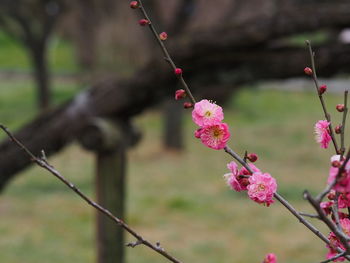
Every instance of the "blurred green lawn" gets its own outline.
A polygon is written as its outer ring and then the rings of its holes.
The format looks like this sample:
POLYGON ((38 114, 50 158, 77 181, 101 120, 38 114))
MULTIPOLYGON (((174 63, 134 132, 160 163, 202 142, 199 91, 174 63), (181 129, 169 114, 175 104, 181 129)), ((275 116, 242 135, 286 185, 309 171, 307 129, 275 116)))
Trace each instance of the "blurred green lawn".
MULTIPOLYGON (((276 253, 280 262, 290 263, 317 262, 324 258, 326 251, 324 244, 311 234, 278 203, 266 208, 247 199, 246 194, 230 192, 223 179, 223 174, 227 173, 226 164, 231 160, 224 152, 207 149, 193 137, 194 126, 188 113, 185 120, 186 132, 186 151, 181 154, 164 151, 161 144, 161 114, 153 109, 134 120, 144 132, 144 138, 139 145, 130 151, 127 184, 127 222, 148 239, 161 242, 162 246, 184 262, 236 263, 261 262, 264 255, 270 252, 276 253)), ((229 144, 240 154, 246 150, 258 153, 260 158, 257 164, 263 171, 269 172, 279 181, 279 192, 301 211, 311 211, 301 196, 304 188, 316 192, 323 188, 327 177, 328 161, 333 149, 323 150, 314 142, 313 124, 324 117, 310 82, 310 93, 259 90, 250 86, 236 94, 225 108, 225 121, 230 124, 232 136, 229 144)), ((36 167, 31 167, 20 175, 7 187, 0 200, 0 240, 1 262, 17 263, 58 262, 95 262, 94 211, 62 184, 46 172, 36 167)), ((33 95, 26 82, 0 82, 0 121, 14 130, 35 115, 33 95)), ((94 156, 74 144, 49 160, 57 169, 94 199, 94 156)), ((166 262, 164 258, 141 246, 133 249, 127 248, 127 262, 148 263, 166 262)), ((74 88, 63 84, 56 87, 57 103, 66 100, 75 92, 74 88)), ((340 119, 333 109, 342 100, 341 96, 327 95, 327 102, 336 118, 340 119)))

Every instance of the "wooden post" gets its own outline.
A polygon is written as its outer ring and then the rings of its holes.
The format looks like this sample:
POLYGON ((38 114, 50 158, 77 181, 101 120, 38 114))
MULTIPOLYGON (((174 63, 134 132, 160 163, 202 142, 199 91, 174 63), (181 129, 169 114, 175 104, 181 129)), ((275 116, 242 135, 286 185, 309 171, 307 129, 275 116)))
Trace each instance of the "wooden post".
MULTIPOLYGON (((136 143, 140 136, 135 131, 129 124, 123 124, 113 121, 105 119, 95 119, 84 129, 84 133, 80 136, 79 140, 83 147, 96 153, 96 188, 97 202, 112 212, 113 214, 122 219, 124 218, 125 184, 126 160, 125 152, 127 147, 136 143)), ((108 218, 97 212, 97 263, 124 263, 124 248, 125 246, 123 230, 108 218)))

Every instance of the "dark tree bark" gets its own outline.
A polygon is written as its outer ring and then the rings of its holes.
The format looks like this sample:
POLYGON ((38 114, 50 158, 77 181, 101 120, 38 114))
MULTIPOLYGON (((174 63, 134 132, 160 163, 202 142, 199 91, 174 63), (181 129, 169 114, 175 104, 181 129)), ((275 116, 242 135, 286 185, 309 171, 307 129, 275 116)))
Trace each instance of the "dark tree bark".
MULTIPOLYGON (((37 156, 43 148, 48 156, 59 151, 82 133, 90 119, 99 116, 107 116, 122 119, 129 119, 166 98, 173 96, 173 91, 168 87, 173 87, 176 80, 166 62, 160 63, 153 61, 142 70, 136 73, 134 78, 101 83, 84 92, 71 101, 60 107, 37 118, 14 134, 37 156)), ((177 60, 186 68, 192 67, 185 75, 194 90, 202 93, 209 87, 207 94, 211 93, 215 85, 215 94, 222 94, 226 96, 232 92, 232 84, 241 84, 258 80, 301 76, 303 67, 307 64, 308 58, 307 53, 304 48, 263 48, 255 51, 251 49, 242 50, 215 49, 215 54, 204 57, 194 49, 190 57, 180 56, 181 52, 174 55, 182 59, 177 60), (227 76, 231 77, 229 86, 227 76), (228 75, 223 77, 223 73, 228 75)), ((342 70, 349 71, 350 56, 345 54, 350 54, 350 45, 336 45, 317 49, 317 62, 319 75, 329 76, 342 70)), ((4 187, 15 174, 28 166, 32 162, 13 143, 6 139, 0 146, 0 188, 4 187)))

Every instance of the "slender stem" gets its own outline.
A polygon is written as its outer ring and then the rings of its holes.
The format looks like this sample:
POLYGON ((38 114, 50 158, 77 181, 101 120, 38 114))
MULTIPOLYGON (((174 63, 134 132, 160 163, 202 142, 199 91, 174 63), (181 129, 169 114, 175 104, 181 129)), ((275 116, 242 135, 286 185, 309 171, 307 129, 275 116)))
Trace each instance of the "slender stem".
MULTIPOLYGON (((325 236, 314 226, 308 221, 286 200, 280 195, 277 193, 275 193, 274 196, 276 199, 278 201, 299 220, 299 222, 303 224, 312 232, 328 245, 329 241, 326 236, 325 236)), ((236 153, 228 146, 224 147, 225 152, 229 154, 243 166, 250 172, 253 173, 253 172, 250 166, 236 153)))
POLYGON ((136 244, 142 244, 146 246, 165 257, 170 261, 176 263, 182 263, 179 260, 167 253, 164 249, 157 245, 152 244, 152 243, 145 239, 133 229, 129 226, 122 220, 115 216, 108 210, 93 201, 89 198, 79 189, 72 183, 70 182, 48 163, 45 158, 38 158, 31 152, 18 140, 14 136, 4 125, 0 124, 0 128, 7 134, 9 138, 25 152, 30 158, 34 163, 48 171, 72 190, 90 205, 100 212, 108 217, 114 221, 114 222, 136 238, 136 244))
POLYGON ((345 152, 345 138, 344 140, 345 135, 345 131, 346 119, 348 110, 347 106, 348 90, 347 90, 345 91, 344 92, 344 109, 342 121, 341 132, 340 137, 341 135, 341 150, 340 148, 341 160, 345 152))
MULTIPOLYGON (((142 0, 138 0, 140 9, 143 15, 149 22, 149 27, 152 33, 156 39, 158 44, 160 47, 162 51, 166 61, 169 63, 173 70, 177 68, 166 47, 162 40, 159 37, 159 35, 152 23, 143 5, 142 0)), ((183 86, 192 103, 195 105, 196 101, 188 85, 181 74, 178 77, 182 86, 183 86)))
POLYGON ((322 263, 327 263, 335 260, 345 255, 346 253, 347 252, 343 252, 338 254, 337 255, 326 260, 319 262, 322 263))
POLYGON ((340 177, 341 179, 341 175, 344 171, 346 166, 350 159, 350 148, 349 148, 347 153, 346 158, 342 164, 342 165, 339 169, 337 174, 336 177, 331 184, 327 185, 325 189, 316 197, 316 200, 319 204, 323 199, 332 189, 336 184, 339 179, 340 177))
POLYGON ((336 192, 336 198, 335 196, 333 207, 332 205, 332 210, 336 225, 339 231, 340 231, 344 234, 340 224, 340 222, 338 208, 338 201, 340 193, 338 192, 336 192))
POLYGON ((324 212, 317 201, 314 199, 312 197, 308 191, 304 191, 304 196, 314 208, 320 217, 321 219, 336 236, 346 249, 346 252, 349 253, 350 251, 349 241, 349 237, 347 236, 340 230, 338 228, 335 223, 331 221, 324 212))
POLYGON ((315 214, 311 214, 302 212, 299 212, 300 215, 306 217, 315 218, 316 219, 320 219, 320 217, 319 216, 315 214))
POLYGON ((315 86, 319 99, 321 103, 322 107, 326 120, 330 123, 329 128, 330 135, 335 149, 336 153, 339 153, 339 151, 335 136, 333 130, 331 121, 331 117, 327 110, 324 100, 323 96, 319 91, 319 85, 316 70, 314 58, 315 54, 312 49, 310 41, 307 40, 306 43, 308 47, 311 61, 312 72, 312 76, 315 86))

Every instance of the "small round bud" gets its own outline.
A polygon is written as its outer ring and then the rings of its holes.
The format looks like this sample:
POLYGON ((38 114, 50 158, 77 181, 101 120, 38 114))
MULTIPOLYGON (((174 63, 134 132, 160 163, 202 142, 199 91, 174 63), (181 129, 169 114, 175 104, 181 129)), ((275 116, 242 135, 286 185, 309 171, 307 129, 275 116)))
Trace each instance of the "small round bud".
POLYGON ((336 194, 334 190, 332 190, 327 194, 327 198, 330 200, 334 200, 336 196, 336 194))
POLYGON ((139 2, 137 1, 131 1, 130 4, 130 8, 135 9, 139 8, 139 2))
POLYGON ((183 105, 185 109, 192 108, 193 106, 193 104, 189 102, 185 102, 183 105))
POLYGON ((150 21, 146 19, 142 19, 140 20, 139 21, 139 25, 144 26, 148 25, 149 23, 150 25, 150 21))
POLYGON ((309 67, 305 67, 304 69, 304 73, 307 75, 311 76, 313 73, 312 69, 309 67))
POLYGON ((202 128, 197 129, 194 133, 194 135, 196 138, 200 138, 201 134, 202 128))
POLYGON ((321 85, 319 88, 319 94, 321 94, 325 93, 326 89, 327 91, 327 86, 325 85, 321 85))
POLYGON ((164 41, 168 38, 168 34, 165 32, 163 32, 159 34, 159 38, 163 41, 164 41))
POLYGON ((247 156, 247 159, 251 162, 255 162, 259 159, 258 158, 257 154, 253 153, 249 153, 247 156))
POLYGON ((183 72, 181 68, 176 68, 174 71, 175 75, 179 76, 182 75, 182 71, 183 72))
POLYGON ((177 90, 176 89, 175 96, 175 100, 178 100, 183 98, 187 95, 186 94, 185 90, 181 89, 177 90))
POLYGON ((331 164, 333 167, 338 168, 342 165, 341 164, 339 161, 333 161, 331 164))
POLYGON ((342 125, 337 125, 335 128, 335 132, 336 134, 340 134, 342 131, 342 125))
POLYGON ((335 106, 337 107, 336 108, 338 112, 343 112, 345 108, 344 104, 339 104, 335 106))

